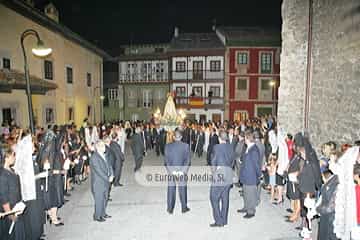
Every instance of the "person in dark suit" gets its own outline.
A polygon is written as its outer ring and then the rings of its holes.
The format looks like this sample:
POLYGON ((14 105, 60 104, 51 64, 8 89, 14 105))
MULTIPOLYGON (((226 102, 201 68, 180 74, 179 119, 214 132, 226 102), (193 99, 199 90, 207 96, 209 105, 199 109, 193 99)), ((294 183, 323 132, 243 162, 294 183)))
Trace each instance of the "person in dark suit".
MULTIPOLYGON (((262 140, 262 136, 260 132, 259 131, 255 131, 254 134, 255 141, 255 145, 256 145, 259 151, 260 156, 259 159, 259 165, 261 169, 265 164, 265 146, 262 140)), ((259 205, 261 201, 261 184, 258 184, 258 188, 257 186, 258 192, 258 198, 257 205, 259 205)))
POLYGON ((163 127, 160 131, 159 140, 159 148, 161 155, 164 155, 165 150, 166 140, 167 133, 163 127))
POLYGON ((157 127, 153 129, 153 137, 154 145, 157 157, 158 156, 160 156, 160 129, 158 125, 157 127))
POLYGON ((181 204, 182 209, 182 213, 186 213, 190 210, 187 205, 187 188, 186 181, 185 177, 187 173, 190 166, 190 150, 188 144, 181 142, 182 136, 180 131, 176 130, 174 134, 174 142, 166 145, 165 150, 165 163, 164 163, 168 173, 171 177, 168 182, 167 201, 167 212, 172 215, 175 204, 176 198, 176 185, 178 185, 181 204))
POLYGON ((312 219, 315 215, 320 214, 319 231, 319 239, 338 240, 334 232, 334 224, 333 224, 335 217, 335 204, 336 192, 339 182, 338 176, 332 174, 331 170, 327 170, 323 172, 322 176, 324 183, 323 187, 321 189, 321 194, 320 192, 321 197, 320 203, 317 203, 315 208, 311 208, 313 209, 307 213, 307 218, 312 219))
POLYGON ((112 140, 110 144, 110 147, 113 151, 114 152, 116 161, 115 160, 114 177, 114 187, 122 186, 124 185, 120 184, 120 180, 122 171, 123 163, 125 159, 125 158, 120 145, 117 143, 116 138, 117 138, 116 133, 113 133, 112 138, 112 140))
POLYGON ((204 144, 205 142, 205 134, 201 127, 202 126, 198 126, 198 128, 196 136, 196 147, 195 145, 196 149, 195 150, 199 158, 201 158, 203 153, 204 144))
POLYGON ((228 141, 231 145, 233 148, 233 150, 235 150, 238 140, 239 142, 238 135, 235 135, 235 133, 234 128, 229 128, 228 133, 228 141))
POLYGON ((216 128, 214 128, 213 127, 212 132, 210 136, 209 145, 207 151, 207 165, 211 165, 211 156, 213 148, 216 144, 219 144, 218 134, 217 136, 216 132, 216 128))
POLYGON ((139 170, 140 169, 142 165, 145 148, 144 149, 144 144, 143 140, 141 136, 141 131, 140 127, 138 127, 135 129, 135 133, 132 137, 131 147, 133 154, 135 162, 135 166, 134 170, 135 172, 139 170))
POLYGON ((244 132, 240 132, 239 136, 239 140, 236 145, 235 150, 235 161, 234 165, 238 178, 238 184, 236 185, 240 186, 240 171, 241 163, 245 154, 246 148, 245 140, 245 136, 244 132))
POLYGON ((251 218, 255 216, 256 208, 258 202, 257 185, 259 184, 259 180, 261 175, 261 169, 259 165, 260 159, 260 155, 259 150, 256 145, 254 141, 254 136, 253 131, 249 129, 245 131, 245 143, 247 147, 240 169, 240 181, 243 185, 244 208, 237 211, 240 213, 246 213, 245 218, 251 218))
POLYGON ((227 134, 224 130, 220 130, 219 136, 220 144, 215 145, 213 151, 211 162, 211 166, 214 180, 210 188, 210 200, 213 212, 213 216, 215 221, 214 223, 210 224, 210 227, 221 227, 227 224, 228 220, 229 198, 229 193, 232 186, 232 179, 233 175, 232 168, 234 164, 235 157, 232 145, 227 142, 228 138, 227 134))
POLYGON ((91 177, 91 189, 95 202, 95 212, 93 217, 95 221, 104 222, 106 218, 111 217, 106 214, 106 209, 109 189, 110 185, 113 180, 113 172, 111 167, 108 163, 106 159, 106 154, 105 156, 106 149, 105 145, 101 140, 95 144, 95 150, 96 150, 93 154, 90 159, 91 177))

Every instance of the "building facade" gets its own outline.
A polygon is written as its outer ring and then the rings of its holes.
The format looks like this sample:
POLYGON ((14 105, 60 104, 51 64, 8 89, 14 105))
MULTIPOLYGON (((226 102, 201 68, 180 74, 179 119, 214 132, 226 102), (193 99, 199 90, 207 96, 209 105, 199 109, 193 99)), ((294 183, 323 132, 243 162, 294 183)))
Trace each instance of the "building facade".
POLYGON ((105 52, 99 49, 59 23, 58 12, 52 4, 46 6, 43 12, 35 8, 30 1, 5 0, 0 3, 0 111, 0 122, 8 122, 13 120, 22 127, 29 127, 27 100, 25 91, 24 62, 20 42, 20 36, 27 29, 33 29, 37 31, 46 45, 52 48, 52 54, 46 58, 38 58, 31 54, 31 48, 36 45, 35 38, 28 37, 25 41, 25 46, 31 79, 32 98, 35 124, 39 126, 45 126, 49 124, 62 124, 73 122, 79 126, 85 117, 95 122, 100 121, 102 81, 102 71, 103 58, 108 56, 105 52))
POLYGON ((170 44, 169 52, 171 83, 171 88, 175 95, 176 108, 185 110, 188 119, 195 120, 203 122, 208 121, 224 121, 224 84, 225 48, 223 44, 214 32, 210 33, 179 33, 178 29, 175 29, 174 36, 170 44))
POLYGON ((217 35, 226 46, 226 63, 225 67, 226 71, 225 78, 225 119, 241 121, 250 118, 267 114, 276 114, 277 108, 277 93, 280 82, 280 52, 281 48, 280 31, 272 30, 266 30, 254 27, 250 28, 238 27, 221 27, 216 30, 217 35))
POLYGON ((282 38, 281 73, 282 83, 279 90, 279 99, 278 124, 287 132, 294 134, 301 131, 307 131, 314 147, 320 147, 322 143, 332 140, 339 144, 348 143, 352 144, 360 138, 360 113, 359 109, 360 103, 359 93, 360 85, 360 38, 359 25, 360 17, 358 1, 346 0, 341 1, 331 0, 314 0, 298 1, 284 0, 282 4, 282 38))
POLYGON ((123 46, 124 54, 115 59, 118 63, 118 85, 114 84, 108 88, 107 93, 109 101, 108 105, 111 110, 106 110, 108 116, 104 116, 110 120, 126 119, 127 120, 149 120, 157 109, 163 109, 166 101, 166 97, 169 90, 169 63, 167 53, 169 44, 145 44, 141 45, 123 46))

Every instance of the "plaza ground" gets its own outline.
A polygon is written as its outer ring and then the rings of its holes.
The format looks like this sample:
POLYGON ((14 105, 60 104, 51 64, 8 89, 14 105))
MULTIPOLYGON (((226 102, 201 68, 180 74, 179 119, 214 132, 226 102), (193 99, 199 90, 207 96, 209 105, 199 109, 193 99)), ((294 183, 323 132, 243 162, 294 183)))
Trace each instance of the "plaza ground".
MULTIPOLYGON (((205 239, 209 240, 216 239, 226 240, 230 239, 245 240, 251 239, 266 240, 285 240, 298 239, 298 231, 294 228, 300 223, 294 224, 286 223, 284 219, 287 203, 281 206, 275 206, 270 203, 269 194, 262 192, 262 201, 254 218, 246 220, 236 210, 242 207, 243 202, 236 187, 232 188, 230 195, 229 222, 227 226, 220 228, 210 228, 208 224, 213 223, 212 212, 209 199, 209 187, 188 187, 188 205, 191 211, 182 215, 178 196, 173 216, 166 213, 166 187, 146 187, 139 184, 135 181, 133 169, 134 165, 133 157, 128 150, 126 157, 122 179, 123 187, 113 188, 111 195, 113 201, 108 204, 107 213, 113 217, 103 223, 94 222, 92 218, 94 209, 94 204, 89 185, 89 180, 80 186, 76 186, 68 203, 61 209, 59 214, 65 222, 65 226, 61 227, 46 225, 46 239, 53 240, 98 240, 174 240, 195 239, 200 240, 205 239)), ((144 165, 163 165, 163 159, 156 157, 155 153, 149 153, 144 160, 144 165)), ((192 165, 204 165, 206 160, 195 157, 192 161, 192 165)))

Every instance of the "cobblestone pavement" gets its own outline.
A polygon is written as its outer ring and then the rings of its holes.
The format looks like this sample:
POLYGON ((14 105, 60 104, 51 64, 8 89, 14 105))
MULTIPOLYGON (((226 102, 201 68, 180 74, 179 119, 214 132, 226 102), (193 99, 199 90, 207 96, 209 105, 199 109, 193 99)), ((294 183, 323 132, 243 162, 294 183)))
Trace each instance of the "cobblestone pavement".
MULTIPOLYGON (((59 212, 66 225, 62 227, 46 226, 47 240, 66 240, 70 239, 83 240, 87 239, 92 240, 149 240, 154 239, 159 240, 208 239, 217 239, 226 240, 230 239, 245 240, 253 239, 266 240, 284 240, 297 239, 298 232, 294 229, 297 225, 284 222, 285 210, 287 203, 282 206, 275 206, 270 203, 269 195, 263 192, 262 201, 257 210, 256 217, 246 221, 236 210, 242 207, 242 199, 239 195, 238 188, 234 187, 230 192, 229 224, 222 228, 210 228, 209 224, 213 222, 209 198, 209 187, 188 187, 188 205, 191 211, 185 214, 181 214, 180 203, 178 197, 173 215, 169 215, 166 211, 166 187, 146 187, 138 184, 135 180, 133 170, 134 164, 133 157, 127 153, 122 178, 123 187, 114 188, 111 194, 113 201, 109 203, 107 210, 108 214, 112 215, 112 218, 103 223, 97 223, 92 220, 94 205, 88 181, 80 186, 76 186, 68 203, 59 212)), ((162 159, 151 153, 144 158, 144 165, 162 165, 162 159)), ((204 165, 205 160, 195 157, 192 161, 192 165, 204 165)))

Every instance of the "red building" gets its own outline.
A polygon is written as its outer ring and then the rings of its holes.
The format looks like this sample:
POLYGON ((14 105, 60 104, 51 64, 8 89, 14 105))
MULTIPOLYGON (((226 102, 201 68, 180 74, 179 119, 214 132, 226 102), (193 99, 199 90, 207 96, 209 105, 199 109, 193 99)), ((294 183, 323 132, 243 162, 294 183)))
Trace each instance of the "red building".
POLYGON ((225 119, 234 120, 242 120, 267 114, 276 114, 277 108, 277 93, 280 82, 280 63, 281 35, 280 31, 250 27, 245 28, 237 27, 219 27, 216 32, 226 47, 225 62, 225 119))

